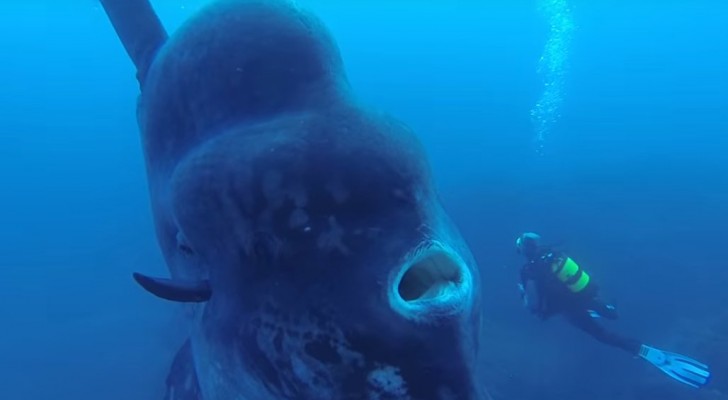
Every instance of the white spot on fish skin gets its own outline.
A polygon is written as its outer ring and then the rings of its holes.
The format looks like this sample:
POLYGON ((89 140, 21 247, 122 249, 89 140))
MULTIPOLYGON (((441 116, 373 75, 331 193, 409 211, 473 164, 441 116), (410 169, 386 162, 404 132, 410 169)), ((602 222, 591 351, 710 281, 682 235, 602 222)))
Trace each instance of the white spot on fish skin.
POLYGON ((340 204, 344 202, 348 199, 349 195, 349 191, 343 185, 340 180, 336 179, 336 180, 331 181, 327 184, 326 188, 332 196, 337 203, 340 204))
POLYGON ((291 214, 289 218, 289 226, 292 230, 300 227, 306 224, 309 220, 308 214, 301 208, 296 208, 291 214))
POLYGON ((371 227, 367 229, 365 237, 370 240, 372 240, 376 239, 382 235, 383 229, 381 228, 375 227, 371 227))
POLYGON ((396 198, 400 200, 410 202, 410 200, 407 195, 406 191, 400 188, 396 188, 392 190, 392 195, 396 198))
POLYGON ((382 398, 389 398, 392 396, 403 399, 410 399, 407 392, 406 384, 400 374, 399 369, 392 366, 385 365, 378 368, 374 369, 368 374, 367 379, 368 384, 373 388, 369 390, 368 398, 371 400, 378 400, 382 398))
POLYGON ((348 255, 350 250, 345 246, 343 241, 344 235, 344 231, 336 220, 335 216, 329 216, 329 230, 320 234, 316 243, 320 249, 329 250, 327 251, 338 250, 341 254, 348 255))
POLYGON ((349 255, 349 250, 343 243, 344 230, 338 224, 334 216, 329 216, 328 220, 330 229, 320 234, 317 241, 317 244, 319 248, 331 251, 332 250, 337 250, 345 255, 349 255))
MULTIPOLYGON (((297 313, 294 318, 280 319, 280 315, 263 313, 261 317, 261 328, 256 330, 256 340, 259 348, 273 365, 282 365, 289 364, 290 368, 277 367, 277 372, 283 380, 292 383, 282 388, 281 394, 288 398, 333 399, 342 399, 338 368, 333 368, 307 353, 305 349, 307 341, 304 337, 306 333, 317 335, 322 332, 320 315, 314 318, 309 313, 297 313), (288 333, 281 335, 276 335, 284 331, 288 333)), ((331 339, 331 345, 340 356, 345 368, 361 368, 365 365, 363 355, 352 350, 340 329, 327 323, 325 328, 326 334, 331 339)), ((267 396, 253 397, 253 399, 264 399, 275 398, 269 395, 267 396)), ((270 303, 271 309, 280 309, 274 303, 270 303)))
POLYGON ((452 390, 446 387, 440 387, 438 390, 438 398, 441 400, 456 400, 456 397, 452 390))
POLYGON ((310 387, 314 387, 313 380, 315 376, 310 368, 299 358, 294 354, 291 358, 291 363, 294 375, 298 378, 299 381, 305 384, 310 387))
POLYGON ((288 193, 289 197, 293 200, 296 207, 299 208, 304 208, 308 203, 308 197, 304 188, 299 184, 289 188, 288 193))
POLYGON ((284 199, 283 195, 284 195, 282 188, 281 189, 282 175, 277 171, 267 171, 264 175, 262 181, 262 190, 265 197, 268 202, 276 205, 281 203, 284 199))

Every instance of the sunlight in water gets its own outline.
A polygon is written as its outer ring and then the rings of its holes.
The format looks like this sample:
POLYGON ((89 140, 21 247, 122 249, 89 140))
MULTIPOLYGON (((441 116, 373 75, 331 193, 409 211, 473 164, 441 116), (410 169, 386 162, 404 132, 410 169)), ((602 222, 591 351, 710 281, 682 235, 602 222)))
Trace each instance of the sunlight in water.
POLYGON ((567 73, 569 49, 574 27, 572 16, 566 0, 539 0, 539 8, 547 18, 550 30, 549 37, 539 62, 539 73, 543 75, 544 81, 544 90, 531 112, 531 116, 536 133, 536 143, 539 153, 544 149, 545 141, 553 126, 560 116, 560 110, 563 99, 564 84, 567 73))

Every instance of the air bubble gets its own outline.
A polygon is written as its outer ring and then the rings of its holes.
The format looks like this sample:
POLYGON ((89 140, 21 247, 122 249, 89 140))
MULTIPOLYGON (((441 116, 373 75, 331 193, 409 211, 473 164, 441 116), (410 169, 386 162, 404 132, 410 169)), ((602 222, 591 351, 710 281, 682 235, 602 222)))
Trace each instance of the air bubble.
POLYGON ((569 52, 574 29, 575 29, 571 11, 566 0, 539 0, 539 7, 548 19, 548 23, 550 27, 549 37, 539 61, 538 72, 543 75, 544 83, 544 89, 539 99, 531 110, 530 114, 536 135, 535 139, 537 148, 540 154, 545 147, 545 143, 555 124, 559 120, 561 115, 560 111, 564 100, 563 93, 568 67, 569 52))

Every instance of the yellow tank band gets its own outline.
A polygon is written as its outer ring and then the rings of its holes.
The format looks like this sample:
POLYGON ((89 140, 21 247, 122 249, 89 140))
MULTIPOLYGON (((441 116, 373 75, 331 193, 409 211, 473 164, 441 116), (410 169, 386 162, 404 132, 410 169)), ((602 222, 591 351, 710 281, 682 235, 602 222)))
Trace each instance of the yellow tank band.
POLYGON ((590 281, 590 277, 589 276, 586 272, 582 271, 581 277, 574 283, 570 285, 568 285, 569 288, 572 292, 577 293, 583 290, 588 285, 590 281))
POLYGON ((566 284, 570 291, 576 293, 580 292, 586 288, 590 281, 590 277, 584 270, 580 268, 578 264, 570 258, 566 258, 562 265, 561 263, 556 263, 552 264, 552 271, 554 272, 558 271, 557 277, 561 281, 566 284))
POLYGON ((577 274, 580 268, 571 258, 567 258, 562 268, 558 275, 558 277, 561 281, 565 282, 577 274))

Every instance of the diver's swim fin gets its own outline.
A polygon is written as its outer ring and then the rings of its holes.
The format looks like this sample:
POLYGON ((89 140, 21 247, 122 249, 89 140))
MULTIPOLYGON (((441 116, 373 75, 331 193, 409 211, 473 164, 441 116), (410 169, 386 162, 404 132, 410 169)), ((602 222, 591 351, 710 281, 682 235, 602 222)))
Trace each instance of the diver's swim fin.
POLYGON ((639 352, 639 356, 657 367, 669 376, 678 381, 693 387, 699 388, 706 385, 709 381, 711 375, 708 366, 693 359, 682 355, 668 352, 645 345, 642 345, 639 352))
POLYGON ((192 281, 185 281, 152 277, 136 272, 132 275, 136 282, 146 290, 156 296, 164 299, 179 302, 204 302, 210 299, 212 293, 208 280, 192 281))

